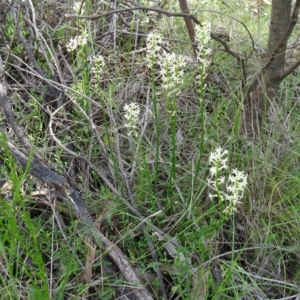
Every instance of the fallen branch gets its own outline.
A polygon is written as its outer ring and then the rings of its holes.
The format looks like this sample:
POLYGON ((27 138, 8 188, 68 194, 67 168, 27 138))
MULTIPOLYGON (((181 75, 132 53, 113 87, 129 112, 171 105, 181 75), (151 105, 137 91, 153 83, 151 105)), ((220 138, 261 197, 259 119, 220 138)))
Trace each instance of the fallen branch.
MULTIPOLYGON (((116 265, 127 281, 133 285, 130 288, 135 298, 131 299, 148 300, 153 299, 147 290, 142 284, 127 258, 118 246, 109 241, 93 223, 87 208, 83 200, 77 191, 65 176, 55 171, 46 163, 37 157, 35 154, 31 157, 30 155, 19 149, 11 142, 7 140, 7 144, 9 149, 16 160, 23 168, 29 168, 29 173, 36 178, 52 187, 54 187, 57 192, 58 197, 70 205, 75 216, 84 223, 87 228, 87 232, 89 232, 98 245, 111 259, 116 265)), ((5 83, 0 83, 0 104, 8 124, 17 129, 20 128, 17 123, 11 110, 9 97, 7 97, 5 83)), ((27 147, 31 149, 33 147, 27 147)))
POLYGON ((65 201, 68 200, 76 217, 84 222, 87 227, 87 231, 92 233, 95 241, 99 241, 97 245, 103 249, 117 266, 124 276, 124 278, 135 286, 134 293, 137 298, 142 300, 153 299, 143 285, 141 284, 140 279, 136 274, 129 262, 119 247, 109 241, 97 227, 93 223, 87 208, 83 200, 79 195, 79 193, 75 190, 67 179, 61 174, 53 170, 48 166, 34 158, 31 160, 29 156, 14 146, 11 142, 7 141, 7 145, 17 162, 24 168, 30 164, 29 173, 33 176, 42 181, 50 186, 54 186, 58 193, 59 197, 65 201))

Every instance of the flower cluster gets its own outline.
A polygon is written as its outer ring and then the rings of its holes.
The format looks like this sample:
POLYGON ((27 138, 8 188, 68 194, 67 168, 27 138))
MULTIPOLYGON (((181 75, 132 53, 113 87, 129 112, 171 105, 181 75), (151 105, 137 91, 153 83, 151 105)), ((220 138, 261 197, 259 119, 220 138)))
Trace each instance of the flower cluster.
POLYGON ((88 35, 86 31, 83 31, 81 35, 78 35, 73 38, 71 38, 69 42, 68 42, 66 46, 69 53, 70 52, 71 52, 78 48, 78 46, 82 46, 87 44, 88 39, 88 35))
POLYGON ((125 104, 124 109, 125 112, 124 117, 126 120, 125 127, 129 128, 128 129, 128 134, 131 135, 137 136, 136 128, 137 124, 139 118, 140 110, 139 106, 135 103, 132 102, 128 104, 125 104))
POLYGON ((162 37, 160 34, 155 31, 153 31, 149 33, 146 40, 146 62, 148 67, 151 68, 152 68, 155 63, 161 49, 162 37))
POLYGON ((158 33, 154 31, 150 33, 147 37, 146 63, 149 68, 152 68, 155 63, 160 65, 160 74, 163 84, 163 88, 169 92, 169 96, 172 96, 172 94, 177 94, 179 87, 183 82, 184 71, 183 70, 186 64, 186 63, 183 57, 175 54, 176 53, 168 53, 161 48, 162 36, 158 33))
POLYGON ((178 89, 179 87, 183 82, 184 72, 183 70, 186 64, 186 63, 182 56, 179 56, 174 53, 166 53, 165 51, 161 57, 160 62, 161 68, 160 73, 162 80, 163 84, 163 88, 172 94, 178 93, 178 89))
POLYGON ((90 68, 90 73, 95 76, 98 77, 99 77, 103 74, 105 65, 105 61, 103 56, 101 55, 96 55, 91 57, 87 60, 89 60, 90 68))
POLYGON ((85 9, 85 1, 83 4, 82 1, 75 1, 74 4, 73 9, 76 14, 83 13, 85 9))
POLYGON ((208 67, 209 63, 210 63, 209 56, 211 53, 211 48, 209 47, 209 43, 211 39, 210 35, 211 29, 211 24, 207 22, 208 23, 203 23, 202 26, 198 25, 195 26, 195 39, 198 44, 198 51, 197 60, 201 63, 205 65, 205 67, 208 67))
POLYGON ((237 209, 236 208, 237 203, 240 203, 239 199, 242 199, 247 183, 247 177, 244 173, 243 171, 240 171, 234 168, 228 178, 228 182, 226 188, 227 192, 226 199, 229 203, 227 207, 225 208, 224 213, 226 214, 230 214, 237 209))
POLYGON ((210 170, 210 174, 213 176, 217 175, 217 171, 218 172, 224 169, 226 169, 229 167, 227 166, 228 158, 226 157, 228 154, 228 150, 224 150, 221 148, 216 148, 215 152, 212 152, 210 155, 209 162, 211 165, 210 170))
MULTIPOLYGON (((202 26, 198 25, 195 26, 195 41, 196 41, 198 45, 197 60, 200 64, 200 67, 201 71, 199 75, 199 79, 203 78, 205 76, 206 70, 210 63, 210 60, 211 48, 209 47, 209 43, 211 39, 210 35, 211 33, 211 24, 207 22, 203 22, 202 26)), ((199 83, 202 84, 202 82, 199 83)))
POLYGON ((228 151, 221 148, 217 148, 210 156, 209 161, 211 165, 210 170, 210 177, 208 181, 208 184, 216 194, 210 194, 210 199, 217 198, 221 201, 226 201, 227 205, 223 212, 225 214, 229 215, 233 213, 236 209, 237 204, 241 203, 240 200, 242 199, 247 183, 247 175, 245 175, 243 171, 240 171, 234 168, 227 177, 223 176, 223 170, 229 169, 227 164, 228 160, 227 156, 228 151))

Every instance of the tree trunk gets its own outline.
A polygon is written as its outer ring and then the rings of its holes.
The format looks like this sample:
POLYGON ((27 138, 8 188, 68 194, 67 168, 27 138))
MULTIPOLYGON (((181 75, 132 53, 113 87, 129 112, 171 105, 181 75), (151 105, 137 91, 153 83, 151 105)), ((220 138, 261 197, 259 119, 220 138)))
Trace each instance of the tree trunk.
POLYGON ((285 66, 285 57, 288 38, 284 39, 292 21, 291 16, 291 10, 292 0, 272 0, 272 6, 271 19, 269 33, 268 46, 266 56, 266 66, 257 77, 252 85, 247 92, 244 104, 242 127, 241 129, 243 134, 252 140, 256 139, 259 135, 264 121, 271 104, 274 100, 275 95, 283 78, 283 74, 285 66))

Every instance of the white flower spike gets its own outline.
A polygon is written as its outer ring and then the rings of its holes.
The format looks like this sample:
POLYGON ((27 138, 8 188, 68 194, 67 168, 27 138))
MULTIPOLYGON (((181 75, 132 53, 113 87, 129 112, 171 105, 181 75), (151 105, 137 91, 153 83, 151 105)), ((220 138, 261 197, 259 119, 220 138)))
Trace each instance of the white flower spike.
POLYGON ((140 110, 139 106, 135 103, 131 102, 132 103, 126 104, 124 106, 124 110, 125 112, 124 117, 126 120, 125 127, 129 128, 128 129, 128 134, 131 135, 137 135, 136 129, 137 123, 139 118, 140 110))
POLYGON ((221 148, 216 148, 216 150, 210 154, 209 161, 211 165, 210 168, 210 172, 211 178, 208 179, 208 184, 215 192, 214 194, 210 194, 210 199, 218 198, 220 202, 226 201, 227 205, 223 212, 224 214, 229 215, 233 214, 237 209, 237 205, 242 202, 240 201, 243 197, 244 193, 247 183, 247 175, 245 175, 243 171, 240 171, 234 168, 227 177, 222 176, 223 170, 228 169, 227 163, 228 161, 227 154, 228 156, 228 151, 221 148))

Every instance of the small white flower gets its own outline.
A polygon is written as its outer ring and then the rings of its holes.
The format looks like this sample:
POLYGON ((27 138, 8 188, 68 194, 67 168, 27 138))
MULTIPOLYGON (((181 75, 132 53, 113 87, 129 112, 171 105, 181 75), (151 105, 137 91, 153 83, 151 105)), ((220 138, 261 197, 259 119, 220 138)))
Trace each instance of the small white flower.
POLYGON ((68 42, 66 46, 69 53, 70 52, 71 52, 78 48, 80 46, 86 45, 88 40, 88 35, 86 31, 83 31, 81 35, 78 35, 73 38, 71 38, 69 42, 68 42))
POLYGON ((206 75, 206 70, 207 68, 210 64, 210 55, 212 51, 210 47, 209 48, 209 43, 211 39, 210 35, 211 33, 211 25, 209 22, 205 22, 204 21, 203 26, 197 25, 195 27, 195 41, 196 41, 198 45, 197 60, 199 63, 200 73, 197 77, 198 81, 199 81, 200 85, 202 85, 204 80, 203 79, 206 75))
POLYGON ((212 152, 210 155, 209 162, 211 163, 215 163, 215 162, 223 160, 224 159, 222 158, 228 154, 228 150, 224 150, 220 147, 216 148, 215 152, 212 152))
POLYGON ((103 74, 104 69, 105 65, 105 61, 103 56, 101 55, 95 55, 97 56, 93 56, 88 59, 90 64, 90 70, 93 75, 99 76, 103 74))
POLYGON ((222 176, 217 179, 218 180, 218 184, 220 185, 224 184, 225 180, 225 176, 222 176))
POLYGON ((167 53, 165 52, 160 58, 160 62, 161 68, 160 73, 162 80, 162 85, 165 90, 172 94, 178 94, 179 88, 180 86, 183 82, 184 72, 183 68, 185 67, 186 63, 183 57, 174 53, 167 53))
POLYGON ((228 159, 229 158, 225 157, 228 153, 228 150, 224 150, 221 148, 216 148, 215 152, 213 152, 210 154, 209 161, 211 165, 210 172, 212 176, 216 175, 218 171, 229 168, 228 167, 227 164, 228 159))
POLYGON ((75 1, 74 4, 73 9, 76 14, 79 14, 80 13, 80 9, 81 9, 81 13, 83 13, 85 8, 85 1, 82 5, 82 1, 75 1))
POLYGON ((201 45, 198 45, 201 47, 206 46, 209 42, 211 39, 210 35, 211 33, 211 23, 209 22, 204 22, 203 21, 202 26, 198 25, 195 25, 195 34, 196 34, 195 38, 197 42, 200 42, 201 40, 201 45))
POLYGON ((151 68, 156 61, 156 59, 159 54, 158 52, 161 50, 162 38, 162 37, 158 32, 154 31, 153 31, 149 33, 146 40, 146 62, 149 68, 151 68))
POLYGON ((217 170, 218 170, 216 166, 211 166, 210 169, 210 173, 213 177, 214 176, 217 174, 217 170))
POLYGON ((227 202, 227 205, 223 212, 229 215, 236 211, 236 208, 243 196, 247 183, 247 175, 245 175, 243 171, 240 171, 234 168, 228 176, 226 181, 226 176, 220 176, 220 173, 222 173, 222 170, 228 169, 227 163, 229 159, 225 156, 228 154, 228 151, 221 148, 216 148, 216 150, 210 154, 209 161, 211 165, 210 170, 211 177, 208 181, 208 186, 212 188, 217 194, 210 194, 209 197, 212 198, 217 197, 220 202, 225 201, 227 202), (226 191, 222 191, 222 185, 226 183, 226 191))
POLYGON ((126 104, 124 106, 124 110, 125 112, 124 117, 126 120, 125 126, 126 128, 127 126, 129 135, 133 135, 132 134, 136 135, 136 126, 139 118, 140 110, 139 106, 135 103, 131 102, 132 103, 126 104))
POLYGON ((158 32, 154 31, 149 33, 147 37, 146 56, 145 60, 149 68, 152 68, 154 64, 160 64, 160 71, 159 71, 162 81, 162 87, 167 91, 169 96, 177 95, 180 91, 179 86, 182 85, 184 76, 184 69, 186 62, 184 58, 174 53, 168 53, 162 50, 161 46, 162 42, 162 36, 158 32))

